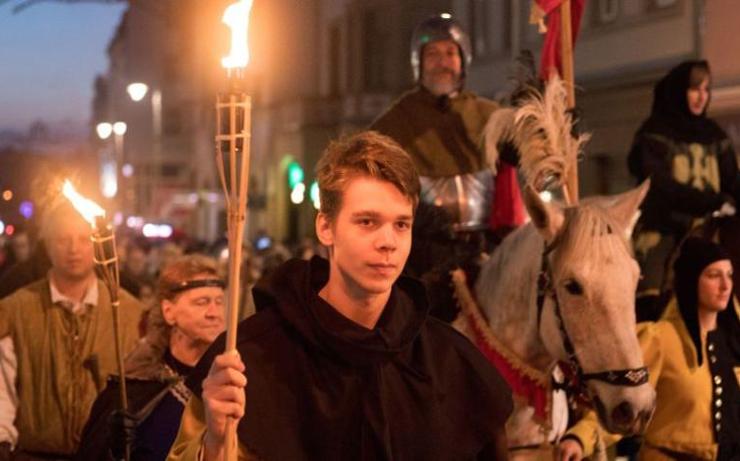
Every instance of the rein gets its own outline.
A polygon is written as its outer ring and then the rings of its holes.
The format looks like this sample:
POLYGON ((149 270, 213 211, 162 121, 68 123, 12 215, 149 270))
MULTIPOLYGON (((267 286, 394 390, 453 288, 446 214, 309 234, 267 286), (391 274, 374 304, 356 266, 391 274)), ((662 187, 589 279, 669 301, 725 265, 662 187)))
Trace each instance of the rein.
POLYGON ((537 324, 539 328, 546 297, 550 297, 554 303, 554 309, 557 320, 564 349, 567 355, 567 363, 574 373, 575 379, 571 380, 571 384, 565 386, 568 390, 575 391, 575 395, 586 396, 585 383, 590 380, 602 381, 613 385, 635 387, 648 382, 648 371, 646 366, 636 368, 612 370, 593 373, 584 373, 576 355, 574 347, 566 328, 562 316, 559 301, 554 286, 548 257, 555 247, 557 240, 548 245, 546 244, 543 252, 540 272, 538 277, 537 306, 537 324))

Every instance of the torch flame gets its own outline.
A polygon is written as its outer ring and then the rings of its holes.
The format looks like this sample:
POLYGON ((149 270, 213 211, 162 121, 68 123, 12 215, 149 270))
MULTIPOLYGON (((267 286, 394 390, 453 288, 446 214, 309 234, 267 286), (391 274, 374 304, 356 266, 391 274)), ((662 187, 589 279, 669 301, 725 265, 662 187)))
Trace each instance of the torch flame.
POLYGON ((64 196, 71 202, 74 207, 83 217, 87 221, 94 227, 95 225, 95 218, 98 216, 105 216, 105 210, 92 200, 86 198, 77 192, 76 190, 69 180, 65 180, 62 190, 64 196))
POLYGON ((246 67, 249 62, 250 57, 248 44, 249 17, 252 6, 253 0, 240 0, 226 7, 222 20, 231 30, 231 47, 230 54, 222 58, 222 66, 228 69, 246 67))

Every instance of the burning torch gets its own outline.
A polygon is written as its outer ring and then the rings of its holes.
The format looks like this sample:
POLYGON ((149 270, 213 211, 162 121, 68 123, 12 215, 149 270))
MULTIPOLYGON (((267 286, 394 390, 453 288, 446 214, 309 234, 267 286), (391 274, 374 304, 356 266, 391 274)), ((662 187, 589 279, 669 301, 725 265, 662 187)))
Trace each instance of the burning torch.
MULTIPOLYGON (((94 249, 94 259, 99 273, 110 295, 112 311, 115 349, 118 371, 120 378, 120 397, 121 409, 125 412, 128 408, 125 375, 120 334, 119 305, 119 275, 118 258, 116 250, 115 237, 112 226, 105 218, 105 210, 96 203, 78 193, 69 180, 65 180, 62 190, 63 194, 72 204, 85 220, 91 224, 93 231, 91 238, 94 249)), ((125 460, 130 459, 128 444, 125 448, 125 460)))
MULTIPOLYGON (((244 72, 249 61, 248 38, 249 15, 252 7, 252 0, 241 0, 226 7, 222 20, 231 29, 231 47, 230 54, 222 59, 222 66, 226 68, 229 84, 228 91, 217 96, 216 109, 216 162, 227 208, 227 226, 229 249, 229 278, 225 352, 235 351, 240 295, 240 276, 243 236, 246 220, 247 195, 248 189, 251 129, 251 98, 244 90, 244 72)), ((236 424, 231 418, 227 424, 225 439, 225 461, 235 460, 234 443, 236 424)))

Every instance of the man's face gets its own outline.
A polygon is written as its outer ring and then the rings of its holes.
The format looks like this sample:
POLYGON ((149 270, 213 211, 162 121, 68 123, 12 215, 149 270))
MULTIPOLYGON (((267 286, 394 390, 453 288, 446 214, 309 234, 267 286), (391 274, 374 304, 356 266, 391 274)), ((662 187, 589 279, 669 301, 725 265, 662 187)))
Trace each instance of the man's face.
POLYGON ((129 249, 126 260, 126 266, 132 275, 139 276, 145 275, 147 267, 147 256, 146 252, 142 248, 134 247, 129 249))
POLYGON ((24 262, 30 258, 31 251, 31 247, 29 239, 28 234, 24 233, 21 233, 14 236, 11 242, 13 253, 17 262, 24 262))
POLYGON ((59 276, 71 280, 83 280, 91 276, 94 270, 94 252, 91 238, 92 230, 90 225, 79 217, 74 216, 66 219, 57 218, 51 227, 50 235, 47 239, 47 251, 52 264, 52 270, 59 276))
POLYGON ((425 45, 422 51, 422 65, 421 82, 424 87, 436 96, 448 95, 459 90, 462 76, 462 59, 460 54, 458 45, 452 40, 447 39, 432 42, 425 45))
MULTIPOLYGON (((224 290, 219 287, 199 287, 182 292, 172 301, 166 300, 162 301, 162 311, 165 321, 173 327, 173 332, 178 331, 191 346, 206 346, 213 342, 224 329, 224 290)), ((209 279, 215 277, 207 273, 193 277, 193 280, 209 279)))
POLYGON ((411 230, 413 218, 412 202, 399 191, 393 184, 368 177, 358 177, 351 180, 343 194, 341 208, 333 220, 320 213, 317 219, 317 234, 321 243, 330 248, 330 276, 328 285, 340 290, 357 299, 389 293, 393 284, 399 276, 407 260, 411 246, 411 230))

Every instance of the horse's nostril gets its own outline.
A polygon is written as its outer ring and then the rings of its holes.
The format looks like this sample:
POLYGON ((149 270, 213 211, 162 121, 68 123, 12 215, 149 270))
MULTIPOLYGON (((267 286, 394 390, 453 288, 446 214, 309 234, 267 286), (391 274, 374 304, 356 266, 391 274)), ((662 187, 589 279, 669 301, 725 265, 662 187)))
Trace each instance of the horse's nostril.
POLYGON ((631 404, 627 401, 623 401, 612 410, 612 421, 616 424, 622 426, 626 426, 631 424, 634 420, 636 415, 631 404))

